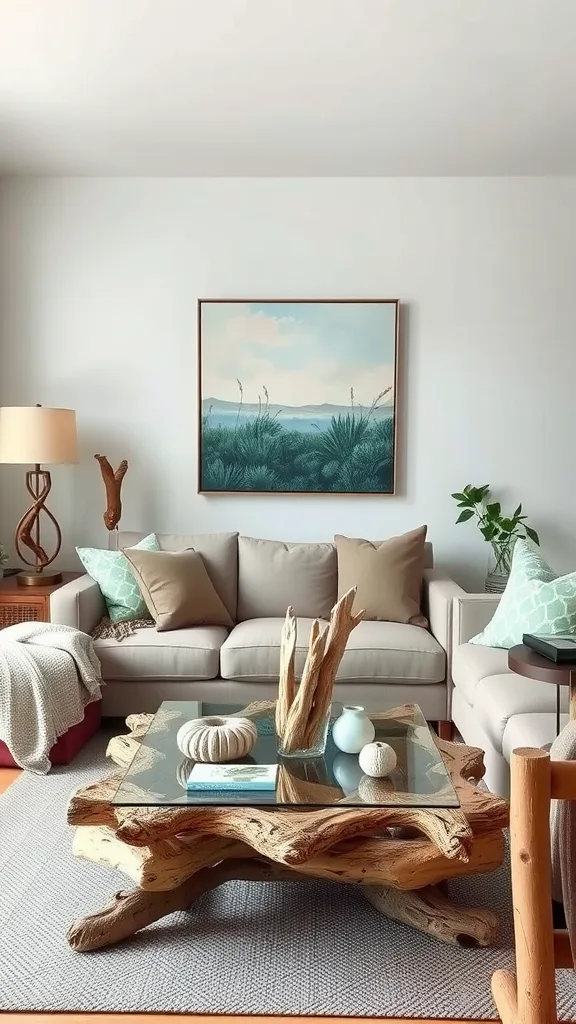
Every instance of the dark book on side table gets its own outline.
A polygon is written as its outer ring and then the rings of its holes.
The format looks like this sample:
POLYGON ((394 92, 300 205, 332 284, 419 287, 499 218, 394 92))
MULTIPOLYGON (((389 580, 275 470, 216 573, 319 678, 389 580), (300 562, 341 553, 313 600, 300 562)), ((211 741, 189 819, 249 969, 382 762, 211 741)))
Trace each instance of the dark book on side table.
POLYGON ((543 634, 523 634, 523 643, 544 657, 556 663, 571 662, 576 661, 576 633, 552 636, 543 634))

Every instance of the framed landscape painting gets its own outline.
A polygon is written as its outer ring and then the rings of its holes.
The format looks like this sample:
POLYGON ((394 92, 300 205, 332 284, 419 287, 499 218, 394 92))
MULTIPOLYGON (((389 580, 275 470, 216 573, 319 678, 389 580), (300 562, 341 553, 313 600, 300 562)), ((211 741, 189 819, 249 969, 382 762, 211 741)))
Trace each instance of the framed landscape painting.
POLYGON ((199 492, 204 493, 272 493, 393 494, 395 489, 397 400, 398 300, 209 300, 198 303, 199 359, 199 492))

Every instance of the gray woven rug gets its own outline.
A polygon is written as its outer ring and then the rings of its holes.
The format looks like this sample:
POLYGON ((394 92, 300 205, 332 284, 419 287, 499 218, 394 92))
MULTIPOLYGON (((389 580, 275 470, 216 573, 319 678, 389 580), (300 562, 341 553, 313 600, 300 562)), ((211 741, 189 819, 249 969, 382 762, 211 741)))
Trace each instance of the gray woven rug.
MULTIPOLYGON (((458 901, 490 907, 502 916, 500 947, 482 951, 458 950, 380 916, 355 888, 311 880, 299 883, 230 883, 203 897, 190 912, 171 915, 118 947, 86 954, 72 953, 65 940, 66 928, 78 917, 104 906, 116 890, 132 885, 124 876, 103 867, 71 858, 72 830, 65 825, 65 808, 70 792, 109 770, 103 755, 105 742, 102 735, 94 739, 71 766, 54 770, 47 778, 24 775, 0 798, 0 1010, 140 1011, 236 1014, 300 1014, 409 1017, 495 1018, 489 980, 496 967, 513 966, 508 866, 493 874, 451 883, 452 896, 458 901)), ((560 972, 560 1006, 563 1017, 576 1018, 576 980, 571 972, 560 972)))

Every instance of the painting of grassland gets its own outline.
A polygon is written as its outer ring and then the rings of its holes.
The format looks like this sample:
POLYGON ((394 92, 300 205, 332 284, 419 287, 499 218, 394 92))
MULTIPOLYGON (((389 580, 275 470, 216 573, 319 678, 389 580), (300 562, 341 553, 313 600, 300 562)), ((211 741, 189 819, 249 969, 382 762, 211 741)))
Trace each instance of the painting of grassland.
POLYGON ((394 494, 397 336, 398 303, 394 301, 199 301, 200 413, 199 491, 203 492, 342 493, 394 494))

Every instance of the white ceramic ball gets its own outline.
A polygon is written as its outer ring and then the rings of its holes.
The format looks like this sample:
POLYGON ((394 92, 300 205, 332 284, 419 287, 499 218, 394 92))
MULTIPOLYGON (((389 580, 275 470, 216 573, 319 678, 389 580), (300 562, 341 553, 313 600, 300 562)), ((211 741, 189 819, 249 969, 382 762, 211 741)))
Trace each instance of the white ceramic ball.
POLYGON ((257 730, 253 722, 246 718, 213 716, 192 720, 182 724, 177 734, 177 744, 182 753, 193 761, 207 763, 219 763, 237 760, 249 754, 255 745, 257 737, 257 730))
POLYGON ((380 741, 375 741, 364 746, 360 752, 359 757, 359 763, 365 775, 375 778, 381 778, 390 774, 397 767, 397 756, 393 748, 387 743, 380 741))

